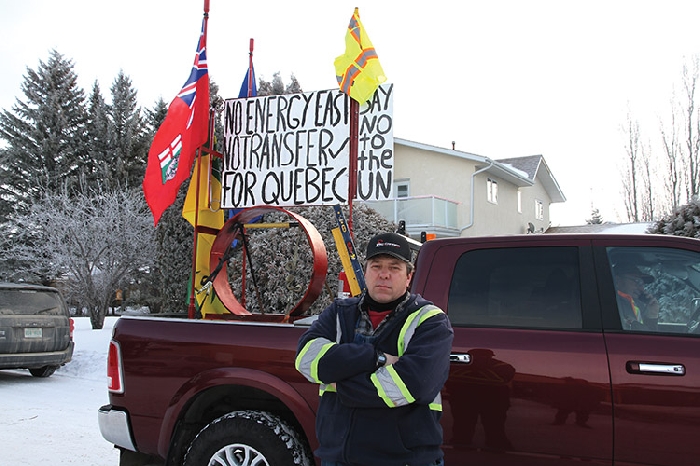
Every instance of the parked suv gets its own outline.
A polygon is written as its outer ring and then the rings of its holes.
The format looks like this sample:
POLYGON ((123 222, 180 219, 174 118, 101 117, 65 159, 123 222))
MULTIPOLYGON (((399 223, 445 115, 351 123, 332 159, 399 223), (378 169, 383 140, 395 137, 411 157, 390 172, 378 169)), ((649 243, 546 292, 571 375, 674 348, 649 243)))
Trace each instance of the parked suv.
POLYGON ((57 368, 71 360, 74 346, 72 338, 73 323, 66 303, 59 291, 54 288, 35 285, 0 283, 0 369, 28 369, 34 377, 47 377, 53 374, 57 368))

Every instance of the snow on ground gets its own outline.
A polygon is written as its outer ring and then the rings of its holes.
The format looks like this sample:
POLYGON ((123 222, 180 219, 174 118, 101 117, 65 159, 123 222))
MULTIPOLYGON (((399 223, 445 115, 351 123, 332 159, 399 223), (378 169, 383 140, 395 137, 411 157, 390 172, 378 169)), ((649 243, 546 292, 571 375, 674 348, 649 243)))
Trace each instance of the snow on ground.
POLYGON ((108 403, 108 395, 106 387, 106 363, 108 344, 116 317, 108 317, 102 330, 92 330, 88 317, 74 318, 75 326, 74 336, 75 348, 72 361, 47 378, 33 378, 27 370, 0 370, 0 466, 33 465, 39 464, 93 466, 116 466, 120 463, 118 451, 101 436, 97 421, 97 412, 100 406, 108 403))

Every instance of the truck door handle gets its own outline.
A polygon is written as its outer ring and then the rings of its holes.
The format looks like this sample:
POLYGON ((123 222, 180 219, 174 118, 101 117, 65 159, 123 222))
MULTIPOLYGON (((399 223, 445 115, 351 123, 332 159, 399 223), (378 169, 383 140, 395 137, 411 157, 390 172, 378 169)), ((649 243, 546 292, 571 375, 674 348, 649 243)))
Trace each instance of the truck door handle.
POLYGON ((459 353, 461 354, 450 354, 450 362, 463 363, 467 364, 471 363, 471 355, 467 354, 463 354, 459 353))
POLYGON ((644 374, 642 373, 651 374, 683 376, 685 375, 685 367, 683 364, 663 363, 653 363, 633 361, 627 361, 626 368, 629 373, 644 374))

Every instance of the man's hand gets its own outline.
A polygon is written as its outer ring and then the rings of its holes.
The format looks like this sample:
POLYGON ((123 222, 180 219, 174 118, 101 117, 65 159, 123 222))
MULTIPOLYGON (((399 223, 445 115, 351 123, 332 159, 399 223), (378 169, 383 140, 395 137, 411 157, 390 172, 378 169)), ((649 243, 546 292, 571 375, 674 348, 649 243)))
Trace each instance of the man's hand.
POLYGON ((387 359, 386 365, 390 365, 398 361, 399 359, 399 357, 385 353, 384 353, 387 359))
MULTIPOLYGON (((385 367, 394 363, 398 361, 399 357, 397 356, 384 353, 386 357, 387 361, 384 367, 385 367)), ((335 389, 337 389, 336 383, 331 383, 330 385, 335 389)))

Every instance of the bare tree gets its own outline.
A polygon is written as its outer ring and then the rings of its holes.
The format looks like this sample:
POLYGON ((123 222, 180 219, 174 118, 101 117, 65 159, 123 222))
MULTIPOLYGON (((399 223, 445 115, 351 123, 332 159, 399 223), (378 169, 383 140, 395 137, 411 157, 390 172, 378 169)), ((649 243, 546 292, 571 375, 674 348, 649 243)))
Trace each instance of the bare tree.
POLYGON ((639 140, 641 134, 638 122, 632 119, 628 110, 627 121, 623 126, 625 155, 621 172, 622 191, 628 221, 652 221, 681 207, 684 202, 690 202, 700 197, 700 112, 695 101, 699 97, 698 86, 700 79, 700 57, 695 55, 683 67, 679 93, 673 92, 671 100, 670 122, 659 122, 661 152, 657 154, 651 151, 652 144, 643 147, 639 140))
POLYGON ((640 182, 641 186, 640 193, 640 221, 650 221, 654 219, 655 203, 653 192, 653 182, 652 178, 653 172, 650 151, 644 146, 642 146, 639 167, 640 182))
POLYGON ((67 298, 78 301, 80 305, 88 308, 93 329, 103 328, 104 319, 115 291, 152 264, 153 227, 141 193, 137 190, 86 194, 70 197, 64 189, 63 193, 46 195, 43 200, 34 204, 28 213, 16 219, 16 228, 12 234, 5 238, 6 259, 21 261, 27 264, 28 271, 44 277, 48 275, 65 281, 68 287, 67 298))
POLYGON ((680 135, 681 131, 678 127, 677 112, 677 108, 673 98, 671 104, 671 120, 667 129, 661 121, 660 123, 660 131, 665 160, 666 171, 665 169, 664 184, 665 190, 668 194, 671 211, 675 210, 681 203, 682 183, 682 173, 685 171, 683 167, 683 155, 681 147, 680 135))
POLYGON ((623 129, 626 141, 625 148, 626 153, 625 166, 623 169, 622 178, 624 201, 628 219, 630 221, 638 222, 640 218, 640 211, 638 197, 638 166, 640 154, 640 134, 639 123, 633 120, 630 112, 628 110, 627 121, 623 129))
POLYGON ((683 87, 685 92, 684 113, 684 124, 686 132, 685 137, 686 158, 688 165, 688 199, 696 198, 699 192, 700 181, 698 177, 700 172, 700 121, 695 103, 696 93, 696 89, 700 75, 700 60, 697 55, 692 58, 691 68, 687 65, 683 65, 683 87))

